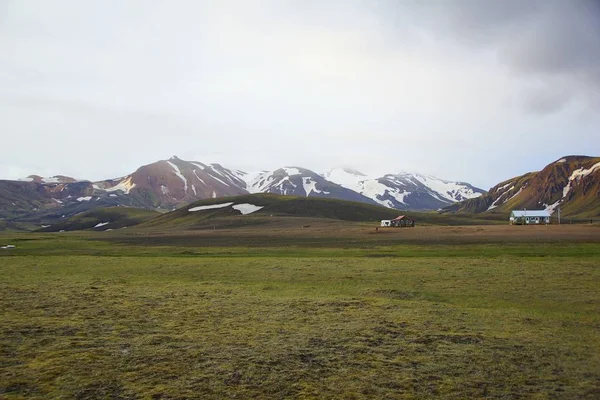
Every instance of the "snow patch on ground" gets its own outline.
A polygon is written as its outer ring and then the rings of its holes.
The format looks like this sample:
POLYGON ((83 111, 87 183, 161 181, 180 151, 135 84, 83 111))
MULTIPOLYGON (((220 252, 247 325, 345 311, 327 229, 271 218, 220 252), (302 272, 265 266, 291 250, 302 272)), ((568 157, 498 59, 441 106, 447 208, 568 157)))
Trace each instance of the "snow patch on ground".
POLYGON ((565 158, 563 158, 559 160, 556 162, 556 164, 563 163, 567 161, 565 158))
POLYGON ((81 202, 84 201, 90 201, 92 198, 92 196, 84 196, 86 197, 81 197, 77 198, 77 201, 81 202))
POLYGON ((192 189, 195 197, 196 195, 197 197, 197 192, 195 187, 196 186, 192 184, 192 189))
POLYGON ((244 204, 238 204, 233 206, 232 208, 237 210, 241 212, 244 215, 250 214, 255 212, 258 211, 264 207, 265 206, 257 206, 252 204, 246 203, 242 203, 244 204))
POLYGON ((169 161, 166 162, 173 168, 175 175, 176 175, 183 181, 184 185, 184 193, 187 193, 188 185, 187 179, 184 176, 181 172, 179 168, 173 163, 169 161))
POLYGON ((6 246, 1 246, 0 249, 12 249, 17 247, 14 245, 4 245, 6 246))
POLYGON ((101 227, 106 225, 110 223, 111 222, 101 222, 94 226, 94 228, 96 228, 101 227))
POLYGON ((229 203, 216 204, 212 205, 202 206, 193 207, 188 210, 190 212, 200 211, 204 210, 215 209, 224 208, 232 205, 234 203, 232 202, 227 202, 229 203))

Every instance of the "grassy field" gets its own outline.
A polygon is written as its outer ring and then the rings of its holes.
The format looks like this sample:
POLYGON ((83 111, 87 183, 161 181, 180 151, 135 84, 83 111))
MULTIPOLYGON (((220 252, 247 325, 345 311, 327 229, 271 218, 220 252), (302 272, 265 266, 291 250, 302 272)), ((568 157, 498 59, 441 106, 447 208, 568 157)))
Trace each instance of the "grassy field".
POLYGON ((506 227, 423 227, 374 233, 372 226, 328 221, 281 221, 281 227, 265 230, 256 227, 178 232, 161 232, 130 229, 111 232, 0 234, 0 245, 13 244, 18 247, 0 251, 0 398, 131 399, 245 398, 590 398, 600 398, 600 226, 506 227))

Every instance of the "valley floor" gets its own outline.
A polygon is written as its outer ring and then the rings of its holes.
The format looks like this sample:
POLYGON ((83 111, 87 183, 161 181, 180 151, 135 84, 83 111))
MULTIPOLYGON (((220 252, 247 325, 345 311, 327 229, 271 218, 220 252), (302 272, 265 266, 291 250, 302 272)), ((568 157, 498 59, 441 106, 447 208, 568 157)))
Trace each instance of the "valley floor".
POLYGON ((9 399, 28 398, 122 399, 251 398, 600 398, 600 226, 508 227, 420 227, 382 232, 369 225, 307 221, 299 225, 268 229, 252 228, 162 232, 123 230, 118 232, 0 235, 0 245, 13 244, 17 248, 0 250, 0 397, 9 399))

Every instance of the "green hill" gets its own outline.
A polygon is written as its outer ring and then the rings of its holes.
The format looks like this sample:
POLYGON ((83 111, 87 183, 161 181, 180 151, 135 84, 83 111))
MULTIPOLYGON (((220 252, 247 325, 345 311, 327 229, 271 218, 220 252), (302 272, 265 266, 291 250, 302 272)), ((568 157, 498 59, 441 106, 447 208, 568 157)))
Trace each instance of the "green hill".
POLYGON ((38 230, 40 232, 55 232, 64 231, 87 230, 104 231, 108 229, 115 229, 137 225, 141 223, 153 219, 161 214, 156 211, 143 209, 124 207, 100 207, 79 214, 60 222, 38 230))
MULTIPOLYGON (((436 212, 424 213, 406 212, 369 204, 333 199, 306 197, 285 196, 272 194, 252 194, 239 196, 204 200, 192 203, 177 210, 164 214, 142 224, 138 228, 159 228, 190 229, 219 228, 280 223, 284 221, 290 221, 290 217, 298 219, 305 219, 308 224, 312 220, 336 220, 358 222, 372 222, 378 224, 380 220, 394 218, 401 214, 406 214, 416 219, 417 224, 456 225, 485 224, 500 222, 498 218, 474 218, 470 215, 443 215, 436 212), (262 208, 249 214, 244 215, 234 207, 245 204, 262 208), (195 211, 189 210, 200 209, 195 211)), ((506 218, 501 218, 502 224, 506 218)))

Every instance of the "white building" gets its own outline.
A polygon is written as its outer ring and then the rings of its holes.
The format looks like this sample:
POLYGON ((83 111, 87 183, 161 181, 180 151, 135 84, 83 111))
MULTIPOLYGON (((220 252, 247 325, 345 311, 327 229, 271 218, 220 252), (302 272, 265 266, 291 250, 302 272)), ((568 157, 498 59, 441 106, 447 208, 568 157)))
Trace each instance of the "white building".
POLYGON ((511 225, 529 225, 550 224, 551 212, 546 210, 512 210, 509 220, 511 225))

